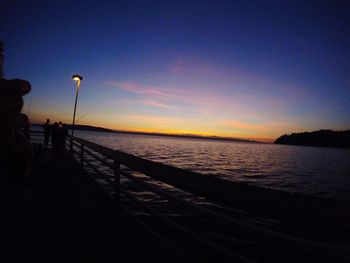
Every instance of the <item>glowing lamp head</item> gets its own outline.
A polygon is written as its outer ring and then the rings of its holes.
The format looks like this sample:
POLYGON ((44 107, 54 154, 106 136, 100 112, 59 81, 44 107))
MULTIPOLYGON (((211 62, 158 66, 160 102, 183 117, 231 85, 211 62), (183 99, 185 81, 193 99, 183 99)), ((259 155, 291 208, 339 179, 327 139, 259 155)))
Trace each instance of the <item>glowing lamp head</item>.
POLYGON ((79 75, 76 74, 72 76, 72 79, 76 81, 81 81, 83 78, 79 75))

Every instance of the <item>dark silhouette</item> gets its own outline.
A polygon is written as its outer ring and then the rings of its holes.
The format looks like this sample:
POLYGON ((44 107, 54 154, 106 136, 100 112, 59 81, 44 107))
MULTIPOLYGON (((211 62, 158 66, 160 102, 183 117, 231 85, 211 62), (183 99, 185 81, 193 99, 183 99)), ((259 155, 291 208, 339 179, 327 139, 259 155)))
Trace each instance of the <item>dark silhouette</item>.
POLYGON ((18 131, 14 133, 14 146, 11 152, 9 152, 9 157, 10 185, 14 187, 21 186, 23 183, 25 176, 27 176, 29 172, 31 156, 31 150, 29 141, 27 137, 23 132, 18 131))
POLYGON ((66 138, 68 135, 68 130, 66 126, 60 121, 59 123, 57 122, 54 123, 51 130, 52 146, 54 153, 63 153, 65 150, 65 142, 66 138))
POLYGON ((1 184, 1 193, 6 193, 11 185, 21 182, 25 172, 27 169, 25 165, 27 162, 29 143, 29 136, 28 132, 29 128, 29 124, 28 117, 24 114, 21 113, 23 105, 23 100, 22 96, 26 94, 31 90, 31 86, 29 82, 20 79, 6 80, 3 75, 3 66, 4 58, 3 51, 4 51, 2 42, 0 40, 0 85, 1 103, 0 112, 0 159, 2 172, 1 173, 1 184))
MULTIPOLYGON (((141 135, 160 136, 167 137, 188 138, 210 140, 224 141, 251 142, 257 143, 258 141, 245 139, 229 137, 213 136, 205 136, 193 134, 171 134, 152 132, 141 132, 133 131, 115 130, 87 125, 79 125, 75 124, 74 127, 75 130, 91 131, 108 132, 123 134, 136 134, 141 135)), ((72 129, 72 125, 66 125, 67 128, 72 129)), ((33 124, 33 126, 42 126, 37 124, 33 124)))
POLYGON ((25 176, 29 171, 30 158, 29 129, 29 122, 28 118, 25 114, 21 113, 23 105, 23 96, 32 90, 29 82, 24 80, 16 79, 9 80, 5 79, 3 73, 4 51, 2 42, 0 40, 0 170, 0 208, 1 222, 0 230, 1 262, 10 262, 3 258, 4 248, 8 248, 3 244, 9 244, 15 232, 20 232, 19 224, 15 224, 17 217, 13 211, 18 209, 18 201, 20 197, 24 196, 23 185, 25 176))
POLYGON ((51 130, 50 119, 47 119, 45 124, 43 125, 44 133, 44 144, 46 148, 48 145, 49 139, 51 134, 51 130))
POLYGON ((289 135, 284 135, 276 139, 274 143, 277 144, 298 145, 309 146, 327 147, 344 148, 350 148, 350 130, 341 131, 323 130, 318 131, 298 133, 293 133, 289 135))
POLYGON ((56 122, 52 125, 51 130, 51 140, 53 152, 57 152, 58 150, 58 129, 59 127, 58 122, 56 122))
POLYGON ((60 152, 64 152, 65 150, 65 142, 66 138, 68 135, 68 130, 66 126, 60 121, 58 125, 57 138, 57 143, 58 149, 60 152))

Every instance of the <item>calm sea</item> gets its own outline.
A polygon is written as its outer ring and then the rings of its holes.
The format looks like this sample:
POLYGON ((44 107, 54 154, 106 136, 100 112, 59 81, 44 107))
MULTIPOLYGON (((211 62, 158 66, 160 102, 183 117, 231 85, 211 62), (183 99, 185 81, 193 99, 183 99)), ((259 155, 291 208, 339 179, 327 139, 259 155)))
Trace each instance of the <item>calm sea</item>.
POLYGON ((350 150, 342 149, 265 144, 222 141, 169 137, 142 135, 109 133, 105 132, 76 131, 76 136, 86 139, 113 149, 119 150, 133 154, 137 156, 189 170, 212 176, 220 177, 232 181, 239 181, 263 187, 292 192, 350 200, 350 150))

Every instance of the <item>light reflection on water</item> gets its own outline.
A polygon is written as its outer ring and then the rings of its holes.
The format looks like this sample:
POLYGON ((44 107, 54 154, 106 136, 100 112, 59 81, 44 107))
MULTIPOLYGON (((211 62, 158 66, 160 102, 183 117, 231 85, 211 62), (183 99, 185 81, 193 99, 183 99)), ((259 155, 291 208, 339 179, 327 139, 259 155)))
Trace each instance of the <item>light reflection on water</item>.
POLYGON ((350 150, 325 148, 249 143, 233 142, 154 136, 81 131, 76 131, 76 136, 83 138, 108 147, 130 153, 148 159, 205 174, 216 176, 234 181, 241 181, 264 187, 281 190, 350 200, 350 150))

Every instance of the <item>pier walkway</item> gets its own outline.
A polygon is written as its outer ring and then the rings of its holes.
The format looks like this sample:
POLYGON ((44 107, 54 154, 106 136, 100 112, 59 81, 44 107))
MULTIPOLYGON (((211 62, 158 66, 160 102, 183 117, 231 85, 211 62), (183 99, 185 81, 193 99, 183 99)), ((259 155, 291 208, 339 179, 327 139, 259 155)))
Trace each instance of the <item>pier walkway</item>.
POLYGON ((0 262, 8 263, 13 262, 105 262, 112 259, 130 262, 187 262, 184 258, 176 254, 152 236, 117 208, 105 194, 82 174, 79 169, 65 155, 53 159, 50 150, 47 160, 34 159, 31 176, 27 178, 24 189, 15 189, 11 196, 11 204, 5 225, 6 234, 2 236, 4 249, 1 254, 0 262))
POLYGON ((31 176, 26 179, 25 188, 13 189, 9 199, 3 230, 0 262, 104 262, 108 260, 135 262, 291 262, 349 262, 350 258, 350 205, 348 201, 326 199, 277 191, 229 181, 192 172, 142 158, 75 137, 68 144, 69 153, 54 154, 49 148, 46 155, 40 150, 41 132, 33 132, 33 141, 36 145, 31 176))

